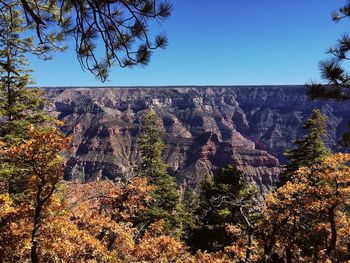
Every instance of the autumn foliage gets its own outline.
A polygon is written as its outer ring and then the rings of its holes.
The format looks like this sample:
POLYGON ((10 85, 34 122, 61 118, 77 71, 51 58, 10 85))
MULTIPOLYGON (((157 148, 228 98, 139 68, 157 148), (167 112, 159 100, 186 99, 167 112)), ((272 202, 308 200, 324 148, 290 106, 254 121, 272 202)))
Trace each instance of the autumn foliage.
POLYGON ((1 235, 1 244, 8 244, 7 246, 1 245, 0 254, 0 258, 11 260, 21 260, 28 257, 35 261, 41 246, 39 236, 43 229, 43 225, 55 212, 55 193, 60 182, 63 176, 64 160, 60 155, 61 151, 68 147, 70 139, 65 137, 57 128, 40 128, 32 129, 28 132, 29 139, 18 145, 13 146, 2 143, 0 152, 1 158, 4 163, 9 163, 19 169, 15 176, 22 176, 29 178, 27 187, 23 191, 21 198, 13 197, 3 188, 0 196, 2 211, 0 225, 1 233, 7 233, 1 235))
POLYGON ((3 143, 1 154, 13 162, 31 177, 29 186, 24 197, 19 200, 12 197, 9 193, 3 192, 0 196, 0 257, 2 261, 62 262, 157 262, 166 262, 170 260, 174 260, 179 256, 184 257, 186 249, 184 245, 170 237, 162 235, 163 222, 152 224, 143 236, 139 236, 139 230, 132 226, 131 220, 138 213, 146 209, 147 204, 151 201, 151 192, 154 187, 147 184, 147 178, 135 178, 124 185, 117 185, 111 182, 103 181, 83 185, 73 184, 62 184, 64 159, 58 154, 68 146, 70 140, 63 135, 56 129, 30 130, 30 138, 19 146, 7 147, 3 143))
POLYGON ((276 192, 268 194, 265 199, 264 219, 261 223, 261 235, 264 242, 265 253, 267 257, 273 256, 287 259, 291 261, 316 262, 343 262, 350 259, 350 237, 348 234, 350 230, 349 203, 350 205, 350 168, 348 165, 350 158, 350 154, 334 154, 327 158, 320 164, 309 167, 301 167, 294 176, 292 181, 286 183, 283 187, 279 188, 276 192))
MULTIPOLYGON (((207 195, 203 202, 208 199, 221 217, 208 221, 208 227, 219 226, 224 229, 225 235, 229 241, 221 249, 211 252, 200 250, 194 252, 191 244, 170 235, 164 230, 168 227, 165 220, 161 219, 143 227, 134 221, 154 203, 156 186, 150 183, 147 178, 139 176, 118 184, 110 181, 99 181, 83 184, 70 183, 62 181, 65 162, 63 152, 69 148, 71 140, 62 134, 57 127, 44 127, 28 129, 28 138, 17 145, 1 143, 0 155, 1 161, 17 168, 15 175, 29 177, 28 184, 20 195, 9 192, 7 187, 1 188, 0 199, 0 257, 2 262, 189 262, 216 263, 233 262, 345 262, 350 260, 350 218, 349 214, 350 200, 350 154, 330 154, 321 161, 316 162, 308 167, 301 166, 284 185, 269 193, 260 202, 249 200, 256 195, 244 180, 238 195, 232 195, 232 188, 238 184, 214 183, 203 193, 207 195), (227 203, 225 207, 217 207, 218 196, 227 203), (221 191, 214 191, 215 195, 210 194, 214 186, 221 191), (230 208, 231 214, 222 213, 230 208), (236 220, 232 220, 232 215, 237 216, 236 220)), ((232 180, 239 177, 230 178, 230 173, 223 178, 232 180)))

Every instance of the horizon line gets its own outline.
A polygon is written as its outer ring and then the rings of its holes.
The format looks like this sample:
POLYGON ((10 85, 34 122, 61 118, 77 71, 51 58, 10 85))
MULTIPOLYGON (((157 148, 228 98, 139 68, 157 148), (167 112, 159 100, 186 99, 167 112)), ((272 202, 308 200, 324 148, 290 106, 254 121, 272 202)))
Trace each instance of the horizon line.
POLYGON ((236 85, 208 85, 202 84, 204 85, 119 85, 121 86, 113 85, 109 85, 94 86, 90 85, 84 86, 67 85, 57 86, 31 86, 28 88, 41 88, 46 89, 51 88, 49 89, 60 88, 62 89, 67 88, 211 88, 232 87, 304 87, 307 85, 303 84, 256 84, 248 85, 250 84, 236 85))

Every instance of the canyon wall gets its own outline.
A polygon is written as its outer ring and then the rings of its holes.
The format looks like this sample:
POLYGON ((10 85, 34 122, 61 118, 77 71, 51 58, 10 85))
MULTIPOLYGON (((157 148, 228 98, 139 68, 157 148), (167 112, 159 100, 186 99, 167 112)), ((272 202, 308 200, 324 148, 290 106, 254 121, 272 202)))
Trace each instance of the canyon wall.
POLYGON ((140 119, 145 110, 152 108, 163 121, 166 132, 165 140, 167 145, 165 158, 169 166, 169 172, 176 177, 179 184, 183 187, 196 188, 204 175, 228 164, 236 164, 249 179, 257 183, 262 192, 276 181, 284 161, 283 152, 290 147, 292 140, 303 135, 302 124, 310 115, 313 108, 318 108, 329 117, 328 126, 329 134, 325 139, 326 145, 337 151, 337 140, 345 130, 350 119, 350 102, 322 101, 309 101, 302 86, 240 86, 226 87, 163 87, 141 88, 47 88, 47 96, 53 103, 46 109, 65 122, 64 132, 75 137, 65 173, 65 179, 80 182, 85 182, 100 179, 120 180, 134 175, 140 159, 136 138, 140 127, 140 119))

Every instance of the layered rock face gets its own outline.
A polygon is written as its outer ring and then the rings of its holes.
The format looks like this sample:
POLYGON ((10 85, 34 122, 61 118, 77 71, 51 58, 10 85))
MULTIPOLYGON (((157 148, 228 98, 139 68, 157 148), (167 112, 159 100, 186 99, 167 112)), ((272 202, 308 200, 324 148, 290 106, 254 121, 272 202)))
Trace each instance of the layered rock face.
POLYGON ((119 88, 47 88, 47 96, 53 103, 47 110, 65 122, 64 131, 74 137, 74 143, 65 173, 65 179, 80 182, 92 181, 100 178, 104 179, 119 180, 133 175, 140 158, 136 140, 141 116, 148 108, 152 108, 163 121, 166 132, 166 148, 165 157, 170 166, 169 170, 177 179, 180 186, 195 188, 206 173, 213 172, 228 164, 235 164, 263 191, 277 180, 283 161, 283 152, 291 146, 292 140, 303 135, 302 124, 310 115, 313 108, 318 108, 329 117, 329 135, 325 139, 328 146, 335 149, 337 139, 346 129, 350 117, 349 102, 321 101, 309 101, 302 86, 270 86, 236 87, 185 87, 119 88))

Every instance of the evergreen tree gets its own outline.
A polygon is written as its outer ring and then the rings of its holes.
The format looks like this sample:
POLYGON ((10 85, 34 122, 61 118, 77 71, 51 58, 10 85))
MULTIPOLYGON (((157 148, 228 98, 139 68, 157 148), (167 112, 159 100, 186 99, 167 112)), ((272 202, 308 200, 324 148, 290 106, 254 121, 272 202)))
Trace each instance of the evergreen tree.
POLYGON ((27 64, 24 56, 20 51, 10 46, 0 49, 0 62, 4 62, 9 65, 15 72, 1 68, 0 69, 0 140, 10 144, 17 144, 27 137, 27 132, 31 125, 38 125, 53 119, 43 110, 43 107, 47 102, 44 96, 44 91, 36 88, 28 88, 28 85, 33 84, 30 77, 30 70, 26 68, 27 64))
MULTIPOLYGON (((31 45, 31 39, 21 39, 19 34, 23 31, 22 24, 21 15, 19 11, 14 10, 11 14, 2 13, 2 17, 7 19, 0 21, 0 30, 1 34, 0 43, 0 64, 4 66, 0 70, 0 140, 4 143, 6 143, 8 147, 20 144, 23 140, 28 139, 28 132, 31 126, 37 126, 53 119, 41 108, 46 102, 43 91, 36 89, 30 89, 26 87, 32 83, 30 76, 30 71, 27 67, 24 51, 20 46, 24 43, 31 45)), ((0 161, 1 168, 0 177, 1 190, 17 194, 22 193, 27 186, 27 177, 22 174, 21 170, 11 165, 11 160, 7 160, 4 156, 0 161)))
MULTIPOLYGON (((322 98, 320 99, 334 99, 343 101, 350 99, 350 77, 348 67, 348 63, 350 56, 350 37, 349 33, 343 33, 334 46, 328 49, 327 53, 328 57, 320 62, 319 65, 320 75, 321 81, 312 81, 306 85, 309 97, 312 99, 322 98)), ((345 1, 347 2, 338 9, 340 10, 332 12, 332 18, 334 22, 338 23, 350 17, 350 1, 345 1)), ((349 123, 348 131, 343 134, 339 142, 343 147, 350 147, 350 123, 349 123)))
POLYGON ((153 196, 153 200, 146 211, 137 219, 138 223, 142 223, 148 226, 152 223, 161 220, 165 220, 165 231, 168 233, 178 237, 181 235, 183 209, 180 198, 180 195, 176 187, 176 183, 174 177, 170 176, 167 171, 167 165, 162 158, 162 153, 165 146, 162 140, 164 134, 163 125, 161 121, 151 109, 144 116, 142 120, 142 130, 138 140, 139 145, 142 156, 142 162, 140 166, 139 172, 141 176, 145 176, 148 180, 149 184, 155 186, 152 196, 153 196))
POLYGON ((199 197, 199 205, 195 212, 197 221, 195 227, 193 228, 189 238, 188 243, 194 251, 200 249, 210 251, 218 251, 231 244, 238 239, 236 235, 231 235, 227 230, 228 225, 233 225, 242 228, 245 233, 251 237, 254 230, 253 226, 258 214, 256 210, 257 206, 257 189, 253 186, 243 177, 242 172, 230 165, 225 168, 220 170, 219 174, 214 177, 209 175, 202 181, 199 197))
MULTIPOLYGON (((78 60, 82 67, 90 71, 104 82, 108 75, 108 71, 114 64, 124 68, 139 65, 148 65, 152 54, 155 49, 167 47, 167 37, 163 34, 156 34, 153 40, 151 36, 149 22, 160 22, 170 16, 172 7, 167 1, 157 0, 112 1, 60 0, 8 0, 0 2, 0 24, 7 24, 14 12, 19 12, 19 19, 16 23, 23 29, 20 36, 20 40, 24 40, 27 36, 32 45, 26 45, 25 41, 18 42, 14 46, 19 47, 26 52, 45 58, 50 58, 53 52, 66 49, 66 40, 72 37, 78 60)), ((3 68, 7 64, 1 64, 3 68)))
POLYGON ((327 133, 327 126, 326 124, 327 120, 326 116, 321 113, 319 109, 314 109, 309 119, 304 123, 303 127, 307 133, 303 138, 296 140, 292 143, 296 146, 294 149, 286 151, 285 155, 289 163, 285 166, 285 170, 282 174, 280 179, 279 186, 284 185, 288 181, 290 181, 293 175, 301 166, 310 167, 315 164, 321 162, 330 152, 324 144, 322 139, 327 133))
MULTIPOLYGON (((350 80, 346 62, 349 60, 350 48, 350 37, 348 33, 344 33, 338 40, 334 46, 328 49, 327 53, 330 58, 321 61, 319 65, 322 82, 321 83, 313 82, 307 85, 309 96, 312 98, 329 98, 342 100, 346 99, 350 99, 350 80)), ((332 18, 334 22, 339 22, 350 17, 350 2, 346 1, 347 3, 340 7, 339 10, 332 13, 332 18)))

